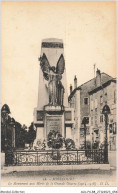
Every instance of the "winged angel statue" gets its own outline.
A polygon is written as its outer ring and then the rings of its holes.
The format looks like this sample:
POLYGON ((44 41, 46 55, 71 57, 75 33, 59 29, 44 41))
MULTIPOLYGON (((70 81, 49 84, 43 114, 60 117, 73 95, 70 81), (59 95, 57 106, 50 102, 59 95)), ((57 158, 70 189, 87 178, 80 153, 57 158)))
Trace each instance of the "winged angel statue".
POLYGON ((64 58, 62 54, 61 55, 57 63, 56 67, 54 66, 50 66, 49 62, 45 54, 43 53, 42 57, 40 57, 40 65, 43 73, 44 79, 48 81, 49 98, 49 103, 50 105, 54 105, 57 106, 55 105, 63 106, 64 90, 64 88, 61 81, 62 77, 62 75, 64 72, 65 67, 65 63, 64 58))

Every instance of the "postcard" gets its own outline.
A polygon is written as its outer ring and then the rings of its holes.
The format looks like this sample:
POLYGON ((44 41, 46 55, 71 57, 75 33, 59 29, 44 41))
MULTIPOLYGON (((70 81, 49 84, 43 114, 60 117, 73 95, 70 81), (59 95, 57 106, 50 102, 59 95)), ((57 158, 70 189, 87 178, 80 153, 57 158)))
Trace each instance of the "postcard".
MULTIPOLYGON (((117 102, 116 81, 117 74, 116 70, 117 58, 116 50, 117 40, 117 36, 116 32, 117 26, 117 5, 115 1, 1 1, 1 155, 1 193, 8 191, 8 193, 21 193, 32 192, 36 193, 41 192, 43 187, 48 192, 55 188, 64 189, 68 189, 69 192, 76 187, 78 194, 79 191, 102 192, 103 188, 110 192, 113 187, 112 192, 117 193, 117 165, 116 161, 117 155, 117 110, 116 106, 117 102)), ((56 192, 61 191, 57 189, 56 192)))

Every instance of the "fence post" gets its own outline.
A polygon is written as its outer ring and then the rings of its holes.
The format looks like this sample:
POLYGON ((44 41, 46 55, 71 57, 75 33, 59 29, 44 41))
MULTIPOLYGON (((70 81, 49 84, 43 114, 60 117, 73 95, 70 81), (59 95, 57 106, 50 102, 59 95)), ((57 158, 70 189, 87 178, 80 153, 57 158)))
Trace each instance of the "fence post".
POLYGON ((5 164, 6 166, 11 165, 13 165, 13 161, 14 155, 13 151, 8 152, 10 151, 6 151, 5 154, 5 164))
POLYGON ((37 152, 37 166, 38 164, 38 150, 37 152))
POLYGON ((77 151, 77 165, 78 163, 78 149, 77 151))
POLYGON ((67 165, 69 163, 68 158, 68 149, 67 152, 67 165))

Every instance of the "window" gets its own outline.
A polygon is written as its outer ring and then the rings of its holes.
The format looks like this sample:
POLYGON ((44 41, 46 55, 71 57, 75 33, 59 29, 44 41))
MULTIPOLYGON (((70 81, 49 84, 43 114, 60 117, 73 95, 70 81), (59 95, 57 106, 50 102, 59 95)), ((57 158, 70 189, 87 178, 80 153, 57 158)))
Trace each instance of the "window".
POLYGON ((104 122, 103 121, 103 115, 101 115, 100 118, 100 123, 104 122))
POLYGON ((113 128, 111 123, 109 126, 109 132, 112 133, 113 132, 113 128))
POLYGON ((100 96, 100 104, 104 103, 103 102, 103 96, 100 96))
POLYGON ((65 114, 65 120, 67 121, 71 121, 72 119, 71 111, 66 111, 65 114))
POLYGON ((44 116, 44 112, 42 111, 37 111, 37 121, 43 121, 44 116))
POLYGON ((95 108, 97 108, 97 99, 95 99, 95 108))
POLYGON ((97 116, 95 116, 95 123, 97 126, 97 116))
POLYGON ((116 104, 116 91, 114 91, 114 104, 116 104))
POLYGON ((116 134, 116 123, 117 122, 113 123, 113 134, 116 134))
POLYGON ((88 98, 86 96, 84 99, 84 104, 87 105, 88 105, 88 98))
POLYGON ((91 110, 93 110, 93 99, 91 102, 91 110))
POLYGON ((93 117, 91 117, 91 126, 93 126, 93 117))
POLYGON ((105 93, 105 103, 107 103, 107 93, 105 93))
POLYGON ((97 142, 99 138, 99 132, 100 131, 96 130, 96 138, 97 142))
POLYGON ((97 113, 97 108, 95 108, 95 113, 97 113))

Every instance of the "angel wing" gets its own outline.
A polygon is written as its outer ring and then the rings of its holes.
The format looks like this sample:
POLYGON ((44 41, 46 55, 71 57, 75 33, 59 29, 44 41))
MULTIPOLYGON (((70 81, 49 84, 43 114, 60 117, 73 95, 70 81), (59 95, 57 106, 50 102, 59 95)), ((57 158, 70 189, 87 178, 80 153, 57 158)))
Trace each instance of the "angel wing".
POLYGON ((56 69, 56 73, 59 74, 63 74, 64 73, 65 65, 65 61, 62 53, 57 63, 56 69))
POLYGON ((49 80, 49 75, 48 74, 50 70, 50 65, 46 56, 44 52, 43 55, 40 59, 40 65, 45 79, 48 80, 49 80))

